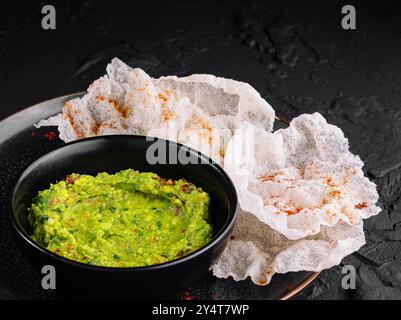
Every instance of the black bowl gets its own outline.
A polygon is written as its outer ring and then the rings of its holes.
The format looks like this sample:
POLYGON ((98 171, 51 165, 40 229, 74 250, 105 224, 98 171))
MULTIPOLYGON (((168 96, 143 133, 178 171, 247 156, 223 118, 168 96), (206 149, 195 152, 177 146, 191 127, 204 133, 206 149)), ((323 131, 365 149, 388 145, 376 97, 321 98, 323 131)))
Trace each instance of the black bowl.
POLYGON ((208 274, 211 266, 224 250, 236 220, 237 197, 234 186, 225 172, 208 158, 195 150, 170 141, 158 139, 158 143, 165 143, 168 160, 174 154, 186 155, 189 163, 150 164, 146 156, 147 149, 154 144, 153 140, 142 136, 120 135, 118 136, 104 136, 81 140, 67 144, 41 157, 28 167, 22 174, 14 189, 12 200, 12 220, 19 242, 35 268, 40 271, 46 265, 54 265, 56 272, 56 293, 74 297, 143 297, 147 298, 163 297, 200 280, 208 274), (163 178, 179 179, 184 178, 207 191, 211 197, 210 213, 214 231, 213 239, 205 246, 193 253, 173 261, 158 265, 142 267, 118 268, 93 266, 66 259, 47 250, 30 239, 31 229, 27 220, 28 209, 33 199, 40 190, 47 189, 51 183, 62 180, 66 175, 73 173, 89 174, 93 175, 102 172, 114 173, 129 168, 145 172, 155 172, 163 178))

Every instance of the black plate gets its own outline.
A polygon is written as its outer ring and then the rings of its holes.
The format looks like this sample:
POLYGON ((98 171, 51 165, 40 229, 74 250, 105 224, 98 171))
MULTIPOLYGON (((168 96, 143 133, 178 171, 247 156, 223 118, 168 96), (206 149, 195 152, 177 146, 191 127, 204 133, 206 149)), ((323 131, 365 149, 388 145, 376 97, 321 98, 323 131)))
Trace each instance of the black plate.
MULTIPOLYGON (((11 227, 11 222, 9 218, 8 205, 13 186, 16 182, 23 168, 42 155, 51 151, 64 144, 58 137, 56 128, 45 128, 37 129, 32 125, 40 120, 56 114, 61 110, 64 102, 82 94, 78 93, 43 102, 24 110, 0 122, 0 255, 1 259, 0 268, 0 298, 7 299, 58 299, 54 292, 43 290, 41 286, 41 277, 32 269, 24 255, 16 245, 11 227)), ((236 282, 231 279, 218 279, 210 275, 207 279, 170 298, 189 299, 274 299, 289 298, 301 290, 315 279, 318 274, 310 272, 298 272, 274 276, 272 281, 268 286, 262 287, 254 285, 250 280, 236 282)))

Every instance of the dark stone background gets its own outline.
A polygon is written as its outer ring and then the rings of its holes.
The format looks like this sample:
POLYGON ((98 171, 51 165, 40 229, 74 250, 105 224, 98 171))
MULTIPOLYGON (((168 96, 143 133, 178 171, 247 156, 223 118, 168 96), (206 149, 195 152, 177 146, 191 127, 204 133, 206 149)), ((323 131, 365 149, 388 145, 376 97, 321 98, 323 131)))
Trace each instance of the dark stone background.
POLYGON ((352 151, 360 155, 366 164, 366 174, 377 183, 383 212, 365 223, 367 243, 358 253, 344 259, 343 264, 353 264, 358 271, 357 290, 341 290, 341 266, 323 272, 318 281, 300 295, 297 299, 401 299, 401 121, 401 7, 398 1, 353 1, 357 14, 357 30, 342 30, 341 25, 341 7, 349 1, 275 1, 250 3, 246 1, 145 1, 128 3, 115 0, 102 5, 100 1, 69 1, 14 1, 8 8, 2 4, 0 15, 0 119, 36 102, 84 89, 96 78, 104 74, 106 63, 116 55, 132 66, 139 66, 155 77, 172 74, 210 73, 247 82, 254 86, 275 109, 279 115, 290 118, 302 113, 320 111, 329 121, 341 127, 350 140, 352 151), (45 31, 41 29, 41 7, 46 4, 54 4, 57 10, 57 31, 45 31))

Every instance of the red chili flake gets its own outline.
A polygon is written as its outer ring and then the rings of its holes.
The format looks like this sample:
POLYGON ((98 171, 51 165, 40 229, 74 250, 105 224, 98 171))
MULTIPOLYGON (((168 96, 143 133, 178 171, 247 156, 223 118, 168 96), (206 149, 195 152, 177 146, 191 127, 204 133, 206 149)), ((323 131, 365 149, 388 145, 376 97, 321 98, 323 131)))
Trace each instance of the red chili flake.
MULTIPOLYGON (((272 181, 276 181, 276 176, 284 174, 280 171, 277 171, 270 174, 266 174, 258 177, 256 178, 263 182, 272 181)), ((278 180, 277 182, 279 182, 278 180)))
POLYGON ((167 179, 161 179, 160 182, 161 185, 164 186, 173 186, 174 184, 174 183, 171 179, 165 180, 167 179))
POLYGON ((293 210, 284 210, 284 212, 288 215, 294 215, 299 213, 302 209, 303 208, 297 208, 293 210))
POLYGON ((258 279, 256 282, 257 284, 262 285, 266 285, 267 284, 267 280, 265 279, 258 279))
POLYGON ((325 182, 327 185, 332 187, 336 187, 336 185, 331 177, 327 177, 325 180, 325 182))
POLYGON ((74 182, 80 178, 80 175, 78 174, 74 174, 76 175, 70 175, 66 176, 66 180, 65 178, 67 184, 69 185, 70 184, 74 184, 74 182))
POLYGON ((44 138, 48 140, 49 141, 53 141, 57 139, 58 137, 56 133, 52 131, 49 131, 44 133, 44 138))
POLYGON ((338 200, 341 196, 341 192, 338 190, 334 190, 330 192, 329 195, 330 196, 334 198, 338 198, 338 200))
POLYGON ((97 122, 92 126, 92 132, 96 135, 98 135, 100 130, 102 126, 103 125, 97 122))
POLYGON ((178 216, 180 212, 180 208, 178 207, 176 207, 175 211, 175 215, 178 216))
POLYGON ((108 99, 109 106, 110 104, 116 111, 120 113, 123 118, 127 118, 128 116, 128 110, 127 108, 123 108, 117 101, 112 99, 108 99))
POLYGON ((193 300, 194 298, 190 292, 183 292, 182 295, 181 299, 184 300, 193 300))
POLYGON ((190 193, 192 189, 193 185, 194 184, 189 183, 185 182, 187 183, 183 183, 180 187, 180 190, 184 192, 185 193, 190 193))
POLYGON ((168 101, 168 97, 167 97, 164 95, 160 93, 158 95, 159 99, 164 100, 162 101, 167 102, 168 101))
POLYGON ((257 178, 263 182, 272 181, 276 180, 275 179, 276 175, 262 175, 264 176, 260 176, 257 178))
POLYGON ((356 205, 355 206, 356 209, 360 209, 367 208, 368 204, 367 206, 367 202, 364 202, 360 203, 356 205))
POLYGON ((168 122, 174 115, 174 113, 172 111, 165 109, 162 114, 163 121, 168 122))
POLYGON ((85 137, 85 133, 82 130, 82 129, 77 126, 74 117, 69 109, 71 108, 71 105, 67 103, 65 103, 63 111, 64 117, 70 124, 77 138, 81 139, 85 137))
POLYGON ((36 135, 35 131, 34 133, 33 131, 31 134, 32 137, 35 137, 36 135))

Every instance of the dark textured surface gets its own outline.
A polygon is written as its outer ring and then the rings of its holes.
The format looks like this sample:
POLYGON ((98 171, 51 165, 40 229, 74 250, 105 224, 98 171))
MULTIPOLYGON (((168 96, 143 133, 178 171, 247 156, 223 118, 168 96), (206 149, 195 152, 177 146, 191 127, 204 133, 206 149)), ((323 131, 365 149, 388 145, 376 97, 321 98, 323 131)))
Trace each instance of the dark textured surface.
MULTIPOLYGON (((46 1, 26 1, 13 4, 14 8, 2 8, 0 23, 0 119, 36 102, 86 88, 91 81, 104 73, 105 64, 116 55, 132 66, 141 67, 153 76, 172 74, 208 73, 249 82, 268 100, 280 115, 290 118, 301 113, 319 111, 331 122, 341 127, 350 140, 351 149, 365 161, 367 175, 378 184, 383 212, 365 223, 367 243, 358 253, 344 259, 343 264, 352 264, 358 269, 357 290, 341 290, 341 266, 325 271, 314 285, 300 295, 299 299, 401 299, 401 125, 400 91, 401 77, 401 9, 399 1, 356 2, 357 18, 357 30, 344 31, 340 26, 342 1, 280 1, 253 3, 234 1, 198 2, 185 0, 173 2, 149 1, 146 7, 137 2, 121 7, 118 0, 102 6, 98 1, 69 1, 54 1, 57 11, 57 31, 42 31, 40 10, 46 1)), ((1 226, 0 232, 6 232, 7 226, 1 226)), ((19 270, 23 279, 26 270, 19 270)))

